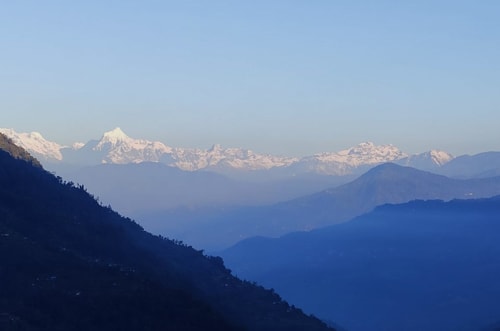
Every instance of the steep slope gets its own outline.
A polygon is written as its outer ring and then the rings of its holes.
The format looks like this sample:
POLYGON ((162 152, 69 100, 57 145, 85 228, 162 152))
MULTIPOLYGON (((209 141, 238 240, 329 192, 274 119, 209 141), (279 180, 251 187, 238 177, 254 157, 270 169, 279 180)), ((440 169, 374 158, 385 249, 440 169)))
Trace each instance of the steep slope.
POLYGON ((63 147, 60 145, 54 142, 46 140, 41 134, 37 132, 23 133, 18 133, 12 129, 4 129, 0 128, 0 132, 13 141, 13 143, 22 148, 32 153, 38 158, 44 161, 51 162, 58 162, 62 160, 62 155, 60 151, 63 147))
POLYGON ((175 242, 150 235, 135 223, 100 205, 81 187, 61 180, 21 159, 15 159, 7 152, 0 150, 0 240, 2 297, 0 301, 0 321, 2 330, 135 330, 139 329, 156 330, 174 329, 185 330, 234 330, 243 328, 249 330, 327 330, 326 326, 317 319, 306 316, 280 299, 277 294, 233 277, 219 258, 204 256, 201 252, 175 242))
POLYGON ((1 150, 9 154, 12 158, 23 160, 32 165, 36 167, 40 168, 42 167, 38 160, 30 155, 26 150, 22 148, 15 144, 12 140, 2 133, 0 133, 0 150, 1 150))
POLYGON ((206 222, 196 226, 183 233, 178 234, 182 240, 209 249, 220 249, 252 236, 278 236, 295 231, 305 231, 346 221, 369 211, 379 205, 389 203, 402 203, 417 199, 436 199, 449 200, 457 198, 474 198, 489 197, 500 194, 500 177, 465 180, 452 179, 439 175, 393 164, 387 163, 374 168, 352 182, 308 196, 269 206, 259 207, 234 208, 224 213, 205 218, 206 222))
POLYGON ((398 331, 437 330, 442 331, 461 330, 478 330, 497 321, 500 316, 500 308, 497 303, 500 295, 500 197, 481 200, 417 201, 399 205, 385 205, 350 222, 308 232, 296 233, 276 239, 254 238, 242 242, 221 253, 227 264, 241 277, 274 287, 290 301, 303 307, 307 311, 337 322, 351 331, 372 330, 398 331))

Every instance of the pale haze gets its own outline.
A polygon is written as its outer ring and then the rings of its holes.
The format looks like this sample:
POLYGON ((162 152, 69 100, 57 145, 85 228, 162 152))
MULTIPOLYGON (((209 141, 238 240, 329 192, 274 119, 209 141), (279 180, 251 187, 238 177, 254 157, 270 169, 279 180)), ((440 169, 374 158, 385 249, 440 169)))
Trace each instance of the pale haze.
POLYGON ((495 1, 106 1, 16 1, 2 3, 0 14, 0 92, 1 126, 21 131, 39 131, 48 139, 64 144, 99 138, 104 132, 119 126, 131 136, 162 141, 171 146, 206 148, 213 144, 249 148, 259 152, 300 156, 346 148, 364 141, 395 145, 410 154, 440 148, 458 156, 500 149, 500 2, 495 1))

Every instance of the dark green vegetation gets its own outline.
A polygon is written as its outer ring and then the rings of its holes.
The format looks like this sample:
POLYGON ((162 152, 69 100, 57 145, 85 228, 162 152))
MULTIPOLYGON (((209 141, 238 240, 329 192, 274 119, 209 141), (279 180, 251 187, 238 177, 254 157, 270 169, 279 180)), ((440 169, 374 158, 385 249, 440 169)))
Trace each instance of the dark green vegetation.
POLYGON ((322 322, 315 318, 306 316, 299 310, 288 305, 274 292, 233 277, 220 258, 204 256, 201 252, 176 242, 151 235, 131 220, 121 216, 109 208, 101 206, 82 186, 67 183, 45 171, 29 156, 14 148, 10 142, 0 135, 2 148, 0 155, 0 330, 241 330, 329 330, 322 322))
POLYGON ((253 238, 242 242, 221 254, 227 263, 237 275, 275 288, 289 301, 318 316, 335 321, 350 331, 378 330, 395 331, 404 330, 409 331, 430 330, 435 331, 478 330, 499 320, 500 313, 500 196, 487 199, 442 201, 415 201, 403 204, 382 206, 349 222, 309 232, 290 234, 278 239, 253 238))

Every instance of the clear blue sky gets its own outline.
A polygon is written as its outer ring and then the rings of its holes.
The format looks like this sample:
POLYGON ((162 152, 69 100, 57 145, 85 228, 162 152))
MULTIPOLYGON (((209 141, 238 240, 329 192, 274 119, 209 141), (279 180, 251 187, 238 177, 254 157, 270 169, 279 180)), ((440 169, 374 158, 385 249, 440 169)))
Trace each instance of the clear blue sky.
POLYGON ((23 131, 40 131, 46 138, 67 144, 99 137, 105 131, 119 126, 132 137, 161 140, 171 146, 208 148, 213 143, 279 154, 306 155, 322 151, 336 151, 363 141, 395 145, 408 152, 421 152, 435 147, 459 154, 500 149, 500 1, 338 1, 332 0, 290 1, 146 1, 109 0, 97 1, 2 1, 0 12, 0 126, 23 131))

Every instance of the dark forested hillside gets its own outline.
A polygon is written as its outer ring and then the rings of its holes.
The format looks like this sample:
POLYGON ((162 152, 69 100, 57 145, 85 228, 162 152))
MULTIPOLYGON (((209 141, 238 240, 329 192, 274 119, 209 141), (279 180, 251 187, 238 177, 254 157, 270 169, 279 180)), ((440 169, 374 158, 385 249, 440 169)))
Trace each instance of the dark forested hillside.
POLYGON ((0 154, 0 330, 254 330, 329 330, 321 321, 304 315, 301 311, 289 305, 273 292, 240 280, 231 275, 220 258, 204 256, 201 252, 173 241, 150 235, 134 222, 119 215, 109 208, 101 206, 82 186, 64 182, 45 171, 30 158, 11 150, 7 139, 0 154))

